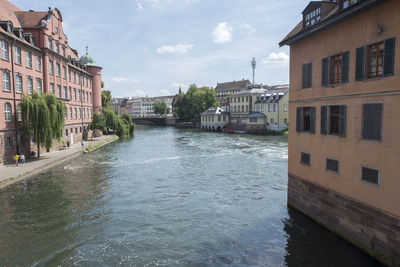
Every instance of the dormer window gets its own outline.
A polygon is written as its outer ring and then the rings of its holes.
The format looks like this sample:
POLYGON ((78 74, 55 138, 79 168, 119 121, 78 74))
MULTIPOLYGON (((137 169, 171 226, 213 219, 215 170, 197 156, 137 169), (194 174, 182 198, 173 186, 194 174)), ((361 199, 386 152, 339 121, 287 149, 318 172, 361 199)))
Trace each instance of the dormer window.
POLYGON ((305 15, 305 26, 308 27, 313 25, 317 22, 321 20, 321 7, 319 7, 311 11, 305 15))
POLYGON ((1 28, 4 28, 2 29, 10 34, 14 33, 13 32, 13 28, 12 25, 10 21, 0 21, 0 24, 1 28))
POLYGON ((347 8, 352 5, 358 2, 358 0, 344 0, 343 3, 343 9, 347 8))

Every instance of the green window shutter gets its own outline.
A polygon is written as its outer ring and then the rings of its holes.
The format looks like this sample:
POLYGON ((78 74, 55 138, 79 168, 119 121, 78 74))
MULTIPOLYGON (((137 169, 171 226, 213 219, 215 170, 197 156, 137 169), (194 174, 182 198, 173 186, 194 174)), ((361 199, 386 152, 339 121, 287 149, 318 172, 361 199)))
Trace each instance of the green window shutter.
POLYGON ((340 105, 339 108, 339 136, 343 136, 342 137, 346 136, 346 105, 340 105))
POLYGON ((394 62, 395 42, 395 38, 391 38, 384 41, 384 76, 392 76, 394 73, 394 62))
POLYGON ((302 89, 308 88, 307 87, 307 80, 306 82, 307 76, 307 66, 308 65, 304 64, 302 66, 302 89))
POLYGON ((364 78, 364 66, 365 48, 363 47, 361 47, 356 49, 356 75, 355 79, 358 81, 363 80, 364 78))
POLYGON ((328 69, 329 59, 327 58, 323 58, 322 61, 322 86, 327 86, 328 84, 328 69))
POLYGON ((326 135, 327 133, 327 106, 321 106, 321 134, 326 135))
POLYGON ((381 140, 382 117, 383 105, 384 104, 378 103, 376 104, 364 104, 363 107, 363 128, 362 137, 363 139, 372 140, 381 140))
POLYGON ((349 51, 342 53, 342 78, 341 76, 342 83, 346 83, 350 80, 348 79, 349 73, 349 51))
POLYGON ((312 86, 312 63, 308 63, 307 66, 307 88, 311 88, 312 86))
POLYGON ((296 131, 298 132, 302 132, 302 109, 301 107, 297 107, 296 120, 296 131))
POLYGON ((316 115, 316 107, 310 107, 310 133, 313 133, 314 135, 315 131, 316 115))

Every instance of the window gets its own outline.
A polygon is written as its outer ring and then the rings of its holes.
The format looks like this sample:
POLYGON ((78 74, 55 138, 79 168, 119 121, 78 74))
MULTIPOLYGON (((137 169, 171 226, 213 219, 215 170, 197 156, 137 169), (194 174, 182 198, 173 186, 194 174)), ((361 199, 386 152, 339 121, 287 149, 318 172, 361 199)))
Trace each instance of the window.
POLYGON ((22 93, 22 76, 17 74, 16 77, 16 92, 18 93, 22 93))
POLYGON ((30 51, 26 51, 26 67, 28 68, 32 68, 32 55, 30 51))
POLYGON ((37 71, 41 71, 41 60, 40 56, 36 56, 36 69, 37 71))
POLYGON ((74 71, 73 73, 73 83, 77 82, 76 81, 76 75, 74 71))
POLYGON ((63 88, 63 98, 66 99, 67 99, 67 95, 68 91, 67 93, 67 88, 65 85, 63 88))
POLYGON ((88 93, 87 91, 86 94, 86 102, 89 102, 88 93))
POLYGON ((69 89, 69 99, 72 99, 72 90, 70 86, 69 89))
POLYGON ((55 94, 55 92, 54 83, 50 83, 50 92, 54 94, 55 94))
POLYGON ((62 47, 62 56, 66 57, 65 56, 65 47, 62 47))
POLYGON ((36 85, 37 91, 38 93, 42 93, 42 83, 41 79, 37 78, 36 81, 36 85))
POLYGON ((68 116, 68 112, 66 108, 64 110, 64 119, 67 120, 68 116))
POLYGON ((56 73, 57 77, 60 77, 61 76, 60 71, 60 64, 58 63, 56 63, 56 73))
POLYGON ((59 45, 57 42, 55 45, 55 49, 56 53, 60 54, 59 53, 59 45))
POLYGON ((14 58, 16 64, 22 64, 21 59, 21 48, 19 47, 14 47, 14 56, 15 60, 14 58))
POLYGON ((297 108, 296 119, 296 131, 299 132, 306 132, 315 133, 315 122, 316 108, 314 107, 299 107, 297 108))
POLYGON ((28 76, 27 79, 27 92, 28 94, 32 94, 33 88, 33 81, 32 77, 28 76))
POLYGON ((78 131, 77 128, 75 128, 75 132, 77 135, 78 131))
POLYGON ((11 112, 11 104, 8 102, 7 101, 4 105, 4 109, 5 121, 7 122, 11 122, 11 117, 12 119, 11 112))
POLYGON ((286 117, 284 120, 284 124, 288 125, 287 124, 287 120, 288 121, 286 117))
POLYGON ((270 124, 273 125, 274 123, 274 119, 272 117, 270 120, 270 124))
POLYGON ((65 129, 65 136, 68 136, 68 129, 65 129))
POLYGON ((21 122, 22 120, 22 108, 21 104, 18 104, 17 107, 17 118, 18 122, 21 122))
POLYGON ((73 98, 75 102, 77 98, 76 97, 76 90, 74 87, 73 92, 73 98))
POLYGON ((24 146, 25 142, 24 141, 24 136, 20 136, 20 145, 23 146, 24 146))
POLYGON ((57 85, 57 97, 60 98, 61 98, 61 85, 57 85))
POLYGON ((81 92, 78 88, 78 101, 81 101, 81 92))
POLYGON ((11 148, 12 144, 12 138, 11 137, 7 137, 7 148, 11 148))
POLYGON ((276 112, 277 112, 277 104, 273 104, 273 111, 276 112))
POLYGON ((363 106, 362 117, 362 138, 366 140, 375 140, 380 141, 382 137, 381 130, 382 132, 382 120, 383 108, 383 104, 379 103, 375 103, 373 104, 364 104, 363 106))
POLYGON ((70 112, 70 119, 73 119, 73 116, 72 107, 69 108, 70 112))
POLYGON ((52 40, 49 36, 48 38, 48 49, 53 50, 52 45, 52 40))
POLYGON ((301 152, 300 158, 300 162, 301 164, 310 165, 310 155, 309 153, 301 152))
POLYGON ((86 118, 86 113, 84 108, 83 111, 83 118, 86 118))
POLYGON ((250 122, 257 123, 257 119, 259 118, 250 118, 250 122))
POLYGON ((383 76, 392 76, 394 73, 394 60, 395 38, 390 38, 381 42, 370 45, 365 48, 361 47, 356 49, 356 80, 359 81, 364 79, 364 77, 371 78, 383 76), (366 66, 364 66, 364 58, 366 58, 366 66), (365 69, 365 75, 363 74, 365 69))
POLYGON ((52 74, 53 76, 54 72, 54 68, 53 61, 49 59, 49 74, 52 74))
POLYGON ((379 185, 380 181, 380 174, 379 170, 373 169, 366 167, 361 167, 361 180, 363 181, 377 185, 379 185))
POLYGON ((346 134, 346 106, 344 105, 336 105, 334 106, 321 106, 321 134, 328 134, 332 135, 345 136, 346 134))
POLYGON ((77 119, 77 108, 74 108, 74 118, 77 119))
POLYGON ((286 104, 284 104, 284 112, 287 112, 288 110, 288 105, 286 104))
POLYGON ((337 173, 339 172, 339 161, 337 160, 327 158, 326 161, 326 170, 331 171, 337 173))
POLYGON ((55 27, 55 33, 58 33, 58 27, 55 27))
POLYGON ((63 79, 66 79, 66 67, 64 66, 61 68, 63 69, 62 74, 63 79))
POLYGON ((9 60, 9 54, 8 47, 8 43, 4 41, 0 41, 1 49, 1 58, 5 60, 9 60))
POLYGON ((272 110, 272 105, 270 104, 268 104, 268 112, 271 112, 272 110))
POLYGON ((69 69, 68 74, 68 81, 71 81, 71 71, 69 69))
POLYGON ((306 63, 302 65, 302 89, 311 88, 312 86, 312 63, 306 63))

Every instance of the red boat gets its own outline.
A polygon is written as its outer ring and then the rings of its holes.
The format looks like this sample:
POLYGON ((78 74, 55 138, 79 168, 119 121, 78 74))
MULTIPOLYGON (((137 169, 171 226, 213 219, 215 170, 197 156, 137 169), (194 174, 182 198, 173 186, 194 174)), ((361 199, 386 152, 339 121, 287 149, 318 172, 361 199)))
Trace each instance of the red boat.
POLYGON ((222 132, 225 133, 233 133, 233 130, 228 127, 227 127, 225 128, 224 128, 222 132))

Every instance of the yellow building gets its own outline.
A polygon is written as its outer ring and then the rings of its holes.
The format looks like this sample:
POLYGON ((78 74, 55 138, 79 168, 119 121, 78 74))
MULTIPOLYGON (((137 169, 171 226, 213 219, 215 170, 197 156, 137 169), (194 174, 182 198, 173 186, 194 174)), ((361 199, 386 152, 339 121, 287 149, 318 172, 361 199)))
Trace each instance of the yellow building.
POLYGON ((202 130, 215 131, 221 131, 226 125, 228 121, 228 116, 225 111, 225 110, 220 107, 211 107, 205 111, 201 114, 201 128, 202 130))
POLYGON ((289 160, 288 203, 383 262, 390 266, 400 266, 400 143, 398 139, 400 130, 400 0, 368 0, 348 1, 311 1, 303 12, 303 19, 285 38, 279 45, 290 45, 290 90, 289 111, 290 121, 295 123, 297 127, 291 127, 289 133, 289 160))
POLYGON ((288 105, 289 95, 289 85, 282 85, 280 86, 276 86, 267 91, 263 94, 257 97, 255 104, 255 112, 261 113, 265 115, 265 121, 266 129, 270 131, 282 131, 288 129, 289 119, 288 105))

